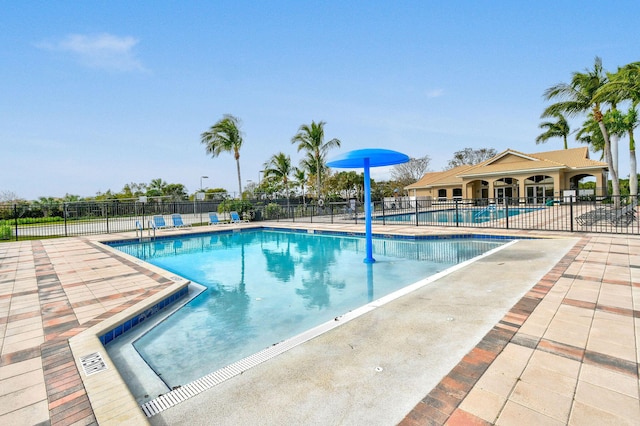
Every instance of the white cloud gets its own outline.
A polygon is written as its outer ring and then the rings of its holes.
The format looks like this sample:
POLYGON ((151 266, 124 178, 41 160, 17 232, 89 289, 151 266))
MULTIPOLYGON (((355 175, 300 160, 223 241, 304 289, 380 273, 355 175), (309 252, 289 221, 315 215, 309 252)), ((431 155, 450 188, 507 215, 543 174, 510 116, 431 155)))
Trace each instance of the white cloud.
POLYGON ((89 67, 116 71, 144 71, 145 69, 141 62, 136 56, 134 50, 139 41, 133 37, 129 36, 121 37, 105 33, 94 35, 70 34, 60 40, 54 41, 44 41, 37 44, 37 47, 48 50, 70 53, 82 64, 89 67))
POLYGON ((434 98, 442 96, 444 93, 444 89, 432 89, 434 90, 427 91, 426 94, 427 98, 434 98))

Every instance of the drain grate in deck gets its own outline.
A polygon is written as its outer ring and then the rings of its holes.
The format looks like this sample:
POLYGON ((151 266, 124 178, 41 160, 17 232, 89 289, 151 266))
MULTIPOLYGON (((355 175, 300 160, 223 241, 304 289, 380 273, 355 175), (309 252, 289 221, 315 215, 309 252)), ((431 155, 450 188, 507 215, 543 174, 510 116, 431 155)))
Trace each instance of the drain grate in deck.
POLYGON ((81 364, 83 368, 86 375, 87 376, 106 370, 107 366, 99 352, 96 352, 79 358, 81 364))

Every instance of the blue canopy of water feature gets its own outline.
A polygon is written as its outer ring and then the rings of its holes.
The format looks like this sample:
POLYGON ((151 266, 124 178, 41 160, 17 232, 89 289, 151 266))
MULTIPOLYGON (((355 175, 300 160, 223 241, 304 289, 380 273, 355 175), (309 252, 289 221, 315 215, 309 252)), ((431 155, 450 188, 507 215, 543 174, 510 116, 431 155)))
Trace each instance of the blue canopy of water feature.
POLYGON ((364 260, 365 263, 375 263, 372 253, 372 228, 370 170, 371 167, 387 166, 401 164, 409 161, 410 158, 405 154, 393 150, 373 148, 367 148, 347 152, 327 162, 328 166, 334 168, 364 168, 364 175, 365 217, 366 245, 366 256, 364 260))

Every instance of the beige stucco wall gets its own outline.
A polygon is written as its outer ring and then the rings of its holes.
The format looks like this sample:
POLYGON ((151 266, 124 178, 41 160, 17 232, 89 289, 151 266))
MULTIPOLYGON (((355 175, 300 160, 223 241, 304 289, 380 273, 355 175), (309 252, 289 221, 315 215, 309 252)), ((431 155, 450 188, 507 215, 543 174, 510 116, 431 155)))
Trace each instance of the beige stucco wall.
MULTIPOLYGON (((438 198, 438 193, 440 189, 446 189, 446 198, 451 199, 453 196, 453 188, 462 188, 462 196, 467 199, 482 198, 482 181, 488 181, 488 198, 492 198, 495 196, 494 183, 500 179, 509 178, 517 180, 516 185, 519 197, 526 197, 526 191, 525 180, 531 176, 542 175, 550 176, 553 180, 553 192, 556 197, 562 196, 564 190, 571 190, 571 179, 576 176, 587 175, 595 177, 597 188, 604 188, 606 184, 606 175, 604 170, 590 169, 592 170, 583 170, 571 171, 566 173, 562 170, 556 170, 540 172, 541 171, 527 171, 519 173, 512 173, 487 177, 476 177, 462 180, 460 186, 445 185, 426 188, 418 188, 410 190, 410 194, 420 197, 431 197, 434 199, 438 198)), ((508 159, 503 159, 508 162, 508 159)))

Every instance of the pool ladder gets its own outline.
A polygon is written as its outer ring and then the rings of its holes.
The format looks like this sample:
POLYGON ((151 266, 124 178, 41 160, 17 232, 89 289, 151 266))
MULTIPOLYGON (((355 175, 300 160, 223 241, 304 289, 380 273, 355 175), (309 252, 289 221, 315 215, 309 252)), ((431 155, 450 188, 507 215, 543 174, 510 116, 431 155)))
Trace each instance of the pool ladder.
MULTIPOLYGON (((137 237, 141 243, 144 239, 144 237, 143 233, 144 229, 140 221, 136 221, 135 225, 136 227, 136 239, 137 237)), ((151 226, 151 223, 148 229, 148 236, 146 239, 147 241, 152 239, 151 234, 152 228, 153 230, 153 238, 155 241, 155 227, 151 226)))

